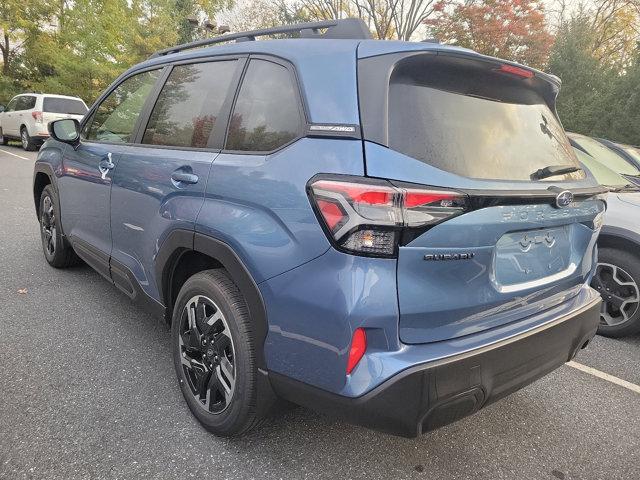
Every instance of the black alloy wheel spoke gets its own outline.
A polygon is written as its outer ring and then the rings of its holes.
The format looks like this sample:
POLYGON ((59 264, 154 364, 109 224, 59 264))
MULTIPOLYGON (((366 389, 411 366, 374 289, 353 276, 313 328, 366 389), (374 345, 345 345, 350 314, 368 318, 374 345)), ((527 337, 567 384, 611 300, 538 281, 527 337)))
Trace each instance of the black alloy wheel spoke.
POLYGON ((232 401, 235 388, 234 348, 228 325, 221 309, 210 299, 201 294, 190 299, 184 307, 179 334, 179 345, 182 364, 186 382, 198 403, 208 412, 216 414, 225 410, 232 401))
POLYGON ((53 204, 50 197, 46 196, 43 201, 43 207, 41 217, 41 225, 43 236, 43 243, 46 251, 49 255, 53 255, 55 253, 56 243, 56 237, 55 214, 53 204))
POLYGON ((231 341, 227 334, 223 333, 214 337, 213 344, 216 349, 218 352, 222 352, 226 351, 231 344, 231 341))

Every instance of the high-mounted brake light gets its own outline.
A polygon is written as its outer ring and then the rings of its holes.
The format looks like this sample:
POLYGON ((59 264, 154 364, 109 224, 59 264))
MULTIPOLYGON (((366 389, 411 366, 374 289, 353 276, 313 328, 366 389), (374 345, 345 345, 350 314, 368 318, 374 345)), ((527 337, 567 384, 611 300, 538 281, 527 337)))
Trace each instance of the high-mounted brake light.
POLYGON ((350 374, 360 361, 364 355, 367 347, 367 342, 365 330, 362 328, 357 328, 354 332, 348 358, 346 373, 350 374))
POLYGON ((397 187, 386 181, 372 181, 367 179, 348 177, 349 181, 337 180, 317 180, 310 185, 310 197, 315 204, 320 217, 340 249, 363 255, 391 257, 395 256, 402 231, 413 228, 427 228, 463 212, 467 204, 465 195, 455 191, 425 188, 407 188, 397 187))
POLYGON ((533 71, 515 66, 506 64, 503 64, 499 69, 500 72, 512 74, 524 78, 531 78, 535 75, 533 71))

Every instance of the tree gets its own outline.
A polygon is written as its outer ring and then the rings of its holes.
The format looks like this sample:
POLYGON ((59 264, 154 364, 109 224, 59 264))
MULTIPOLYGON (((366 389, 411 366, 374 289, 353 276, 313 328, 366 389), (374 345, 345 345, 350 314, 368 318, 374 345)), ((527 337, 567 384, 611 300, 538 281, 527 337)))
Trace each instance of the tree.
POLYGON ((635 54, 624 75, 620 76, 614 85, 612 93, 609 98, 611 102, 607 110, 609 112, 608 121, 603 125, 597 125, 604 130, 606 128, 605 136, 623 142, 635 145, 640 145, 640 91, 638 87, 640 84, 640 47, 636 47, 635 54))
POLYGON ((434 18, 426 21, 435 37, 442 41, 473 49, 481 53, 523 63, 540 68, 545 66, 554 38, 548 31, 544 14, 544 7, 540 0, 468 0, 451 6, 442 1, 436 5, 440 13, 434 18))
POLYGON ((301 3, 283 0, 238 0, 233 6, 219 13, 216 18, 219 24, 229 26, 232 32, 238 32, 271 27, 288 24, 306 22, 321 17, 317 17, 309 12, 301 3))
POLYGON ((361 18, 369 27, 376 38, 383 39, 412 40, 418 30, 430 16, 434 13, 438 0, 299 0, 295 2, 281 2, 290 8, 292 7, 303 15, 315 20, 336 19, 351 17, 361 18))
POLYGON ((559 76, 563 83, 557 105, 558 111, 566 129, 580 133, 593 134, 596 130, 596 123, 606 110, 602 110, 604 101, 607 96, 607 86, 614 76, 600 65, 597 59, 593 54, 593 50, 596 34, 592 29, 589 17, 585 14, 580 14, 563 25, 557 35, 557 39, 550 56, 548 68, 549 72, 559 76))
POLYGON ((3 0, 0 3, 0 51, 2 55, 2 71, 3 75, 9 75, 12 69, 12 61, 19 53, 23 45, 30 35, 42 25, 46 25, 52 14, 53 9, 43 0, 3 0))
POLYGON ((640 34, 640 0, 594 0, 594 6, 589 15, 591 28, 595 32, 593 49, 596 57, 601 63, 607 63, 615 68, 622 69, 632 61, 640 34))
POLYGON ((588 135, 640 145, 640 93, 637 88, 640 83, 640 48, 637 44, 624 67, 619 64, 612 64, 608 58, 601 58, 597 46, 601 45, 602 33, 593 28, 593 15, 587 12, 580 12, 561 26, 550 57, 548 70, 561 78, 563 82, 557 105, 558 112, 566 129, 588 135))
POLYGON ((3 76, 0 82, 0 102, 6 102, 13 94, 27 90, 76 95, 90 102, 124 70, 148 57, 155 51, 175 44, 182 40, 192 40, 200 34, 190 26, 188 32, 180 30, 188 17, 211 18, 221 7, 229 5, 229 0, 58 0, 54 2, 43 0, 5 0, 0 3, 0 35, 6 40, 0 43, 3 56, 3 76), (181 2, 180 11, 176 9, 176 2, 181 2))

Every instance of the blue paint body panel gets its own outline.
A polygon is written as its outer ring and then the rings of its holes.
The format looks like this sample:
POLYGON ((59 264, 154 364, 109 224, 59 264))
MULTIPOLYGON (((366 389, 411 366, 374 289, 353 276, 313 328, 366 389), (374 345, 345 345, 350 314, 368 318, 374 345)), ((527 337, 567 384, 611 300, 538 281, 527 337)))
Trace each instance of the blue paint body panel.
POLYGON ((197 216, 203 205, 206 183, 212 163, 218 154, 213 152, 189 152, 160 148, 128 146, 123 155, 123 160, 115 170, 111 192, 111 228, 113 240, 112 258, 129 269, 145 293, 153 299, 160 299, 160 279, 155 278, 155 260, 159 250, 167 236, 175 229, 194 230, 197 216), (176 171, 198 175, 198 181, 195 185, 178 184, 171 179, 171 174, 176 171))
POLYGON ((219 239, 230 245, 243 261, 257 284, 321 255, 329 248, 330 244, 316 218, 306 192, 306 183, 319 172, 358 175, 364 175, 361 141, 355 140, 336 140, 304 138, 271 155, 220 154, 213 163, 207 187, 205 202, 198 219, 196 231, 219 239))
MULTIPOLYGON (((594 265, 597 232, 592 221, 605 210, 602 200, 588 200, 561 211, 547 204, 495 206, 472 211, 439 224, 399 247, 397 258, 376 258, 346 254, 335 248, 318 220, 306 189, 312 177, 323 174, 361 176, 462 190, 546 190, 550 183, 478 180, 449 173, 355 136, 304 136, 269 154, 201 149, 156 148, 148 145, 81 142, 77 149, 49 139, 42 148, 37 162, 50 165, 60 198, 64 235, 81 240, 106 256, 108 277, 118 265, 127 270, 145 295, 160 305, 168 301, 158 269, 159 255, 172 232, 198 233, 224 243, 242 264, 262 297, 267 323, 264 358, 268 370, 328 392, 351 398, 365 395, 399 373, 417 365, 440 360, 497 343, 576 312, 598 297, 588 286, 594 265), (353 331, 365 327, 369 348, 351 375, 345 373, 353 331), (425 255, 453 252, 473 253, 473 260, 452 262, 425 262, 425 255), (198 176, 196 184, 178 184, 170 178, 177 171, 198 176), (110 152, 115 166, 103 179, 97 165, 110 152)), ((357 60, 397 52, 441 51, 478 56, 469 50, 426 43, 297 39, 238 43, 187 51, 151 59, 124 73, 117 81, 144 68, 221 56, 272 56, 289 62, 298 80, 307 123, 360 126, 357 72, 357 60)), ((563 189, 594 187, 593 180, 560 183, 563 189)))

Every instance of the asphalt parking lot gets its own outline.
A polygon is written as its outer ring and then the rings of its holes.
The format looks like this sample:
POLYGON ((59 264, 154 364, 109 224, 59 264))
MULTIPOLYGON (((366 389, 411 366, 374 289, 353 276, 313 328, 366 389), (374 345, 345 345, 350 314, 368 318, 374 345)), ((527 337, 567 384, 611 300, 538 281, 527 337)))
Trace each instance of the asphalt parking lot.
POLYGON ((0 147, 0 369, 0 479, 136 479, 140 478, 281 479, 325 478, 358 479, 637 479, 640 475, 640 386, 640 354, 640 336, 617 341, 598 337, 575 361, 631 383, 625 387, 568 365, 519 392, 458 423, 413 440, 394 437, 342 423, 300 408, 275 415, 263 428, 241 439, 217 439, 202 429, 188 411, 175 380, 168 331, 86 266, 64 271, 51 268, 43 260, 31 189, 32 170, 36 154, 11 146, 0 147))

